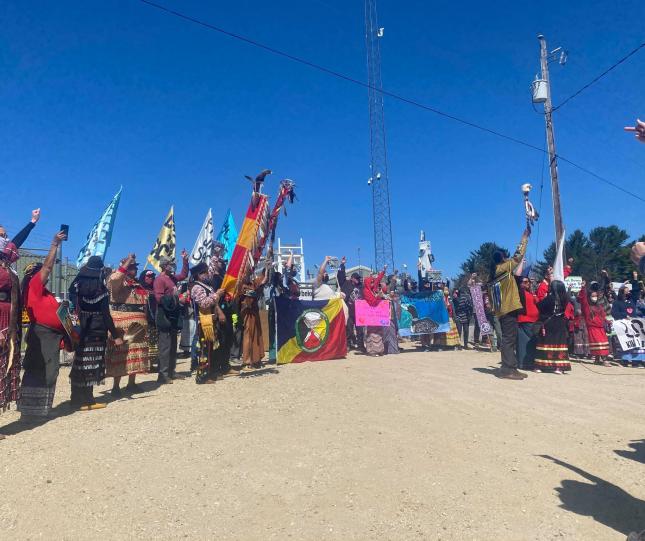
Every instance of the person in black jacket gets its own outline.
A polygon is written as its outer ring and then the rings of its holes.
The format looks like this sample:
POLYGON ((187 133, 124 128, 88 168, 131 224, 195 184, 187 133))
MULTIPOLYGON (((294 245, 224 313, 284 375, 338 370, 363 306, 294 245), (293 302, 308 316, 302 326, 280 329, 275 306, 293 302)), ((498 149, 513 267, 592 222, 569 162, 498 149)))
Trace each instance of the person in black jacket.
POLYGON ((93 395, 93 387, 105 379, 105 354, 108 330, 114 340, 115 345, 120 346, 124 341, 117 331, 110 313, 109 300, 109 293, 105 284, 105 269, 102 258, 93 255, 80 270, 70 288, 76 296, 80 327, 80 341, 76 351, 70 374, 71 386, 71 404, 82 411, 87 411, 104 408, 105 404, 96 402, 93 395))
MULTIPOLYGON (((20 248, 27 238, 33 229, 40 218, 41 212, 39 208, 32 211, 32 215, 31 220, 20 232, 15 235, 11 241, 15 246, 16 248, 20 248)), ((0 237, 4 238, 8 238, 7 232, 4 226, 0 225, 0 237)))
POLYGON ((355 301, 361 298, 362 282, 360 274, 356 272, 353 273, 348 281, 346 274, 346 258, 344 255, 341 260, 337 276, 337 281, 340 289, 344 296, 345 302, 348 308, 348 318, 346 330, 348 349, 363 349, 363 328, 355 326, 355 301))

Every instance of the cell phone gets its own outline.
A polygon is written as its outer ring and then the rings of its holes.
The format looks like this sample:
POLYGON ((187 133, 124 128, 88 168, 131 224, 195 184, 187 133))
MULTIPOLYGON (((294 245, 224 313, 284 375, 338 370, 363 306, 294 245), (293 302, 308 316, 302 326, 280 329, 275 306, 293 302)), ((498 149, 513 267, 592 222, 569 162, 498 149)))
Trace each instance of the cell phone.
POLYGON ((69 229, 69 225, 65 224, 61 224, 59 231, 63 232, 65 235, 64 240, 68 240, 69 229))

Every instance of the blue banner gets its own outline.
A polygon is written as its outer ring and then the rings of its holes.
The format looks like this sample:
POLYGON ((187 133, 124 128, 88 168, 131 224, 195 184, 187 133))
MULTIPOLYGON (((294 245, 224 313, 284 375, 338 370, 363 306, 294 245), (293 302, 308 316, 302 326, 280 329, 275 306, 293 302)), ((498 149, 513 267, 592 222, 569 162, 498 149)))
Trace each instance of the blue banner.
POLYGON ((225 261, 230 261, 238 238, 238 234, 231 211, 229 208, 224 223, 216 240, 224 245, 225 249, 224 255, 222 256, 225 261))
POLYGON ((98 256, 105 259, 105 255, 110 244, 117 211, 122 191, 122 186, 99 219, 94 225, 87 236, 87 241, 78 254, 77 263, 78 267, 82 266, 92 256, 98 256))
POLYGON ((409 293, 401 296, 401 304, 402 306, 401 317, 399 321, 399 335, 404 336, 447 332, 450 330, 449 317, 445 303, 443 291, 438 290, 430 292, 409 293))

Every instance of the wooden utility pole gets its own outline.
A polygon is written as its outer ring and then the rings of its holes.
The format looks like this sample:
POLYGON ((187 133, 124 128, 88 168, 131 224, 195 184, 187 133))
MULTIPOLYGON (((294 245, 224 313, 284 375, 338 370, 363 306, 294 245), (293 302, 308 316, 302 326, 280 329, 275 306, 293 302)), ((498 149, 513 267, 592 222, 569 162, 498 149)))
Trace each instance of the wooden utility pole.
POLYGON ((552 118, 552 108, 551 91, 548 66, 548 59, 549 55, 545 38, 541 33, 538 37, 540 44, 541 77, 546 82, 547 92, 546 100, 544 104, 546 131, 549 158, 552 198, 556 237, 556 251, 564 230, 562 220, 557 163, 557 157, 554 138, 552 118))

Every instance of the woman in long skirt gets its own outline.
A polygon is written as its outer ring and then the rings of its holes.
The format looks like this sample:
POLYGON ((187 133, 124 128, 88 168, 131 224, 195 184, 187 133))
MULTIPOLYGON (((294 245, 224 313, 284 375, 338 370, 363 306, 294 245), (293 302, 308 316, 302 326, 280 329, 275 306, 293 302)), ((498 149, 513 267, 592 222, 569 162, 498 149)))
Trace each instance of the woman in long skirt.
MULTIPOLYGON (((383 334, 384 327, 369 326, 365 328, 364 341, 367 355, 374 356, 379 356, 385 354, 385 346, 383 334)), ((377 275, 373 275, 369 277, 365 278, 363 285, 363 298, 371 306, 375 306, 382 301, 384 296, 381 287, 381 281, 385 274, 385 269, 377 275)))
POLYGON ((23 420, 45 419, 51 413, 60 365, 60 348, 66 334, 57 312, 60 304, 46 286, 55 262, 58 247, 65 237, 62 232, 55 236, 47 256, 42 264, 38 263, 32 264, 25 269, 22 287, 23 302, 29 316, 30 324, 26 337, 26 349, 23 363, 24 371, 18 403, 18 409, 23 420))
POLYGON ((108 341, 106 361, 106 376, 115 378, 111 395, 117 398, 121 396, 120 381, 123 376, 128 376, 127 392, 137 392, 141 390, 136 384, 136 375, 149 372, 150 366, 147 332, 148 328, 146 311, 148 295, 146 290, 142 288, 136 280, 137 263, 133 253, 121 262, 120 268, 113 272, 108 279, 107 287, 110 293, 110 312, 116 328, 129 338, 121 346, 117 346, 113 340, 108 341))
POLYGON ((105 355, 109 330, 116 346, 123 346, 123 341, 115 326, 109 310, 109 293, 105 284, 103 260, 97 256, 92 256, 80 270, 70 288, 77 299, 80 328, 80 342, 77 347, 70 374, 71 386, 71 404, 82 411, 90 411, 106 407, 105 403, 97 403, 93 395, 93 386, 103 383, 105 376, 105 355))
POLYGON ((611 366, 607 359, 609 352, 609 340, 605 328, 607 321, 607 316, 604 307, 601 305, 599 291, 595 290, 587 291, 586 285, 583 281, 583 286, 578 296, 585 325, 588 335, 588 340, 589 354, 594 357, 596 363, 611 366))
POLYGON ((558 374, 571 370, 568 354, 568 323, 565 313, 569 300, 565 285, 562 281, 554 280, 550 283, 548 295, 537 304, 540 315, 540 322, 543 327, 537 338, 535 368, 535 372, 552 372, 558 374))
POLYGON ((443 290, 444 296, 444 300, 448 314, 448 322, 450 327, 447 332, 435 333, 433 343, 438 349, 442 349, 446 347, 453 348, 461 347, 461 342, 458 328, 453 318, 454 312, 452 303, 449 297, 449 291, 447 288, 443 290))

